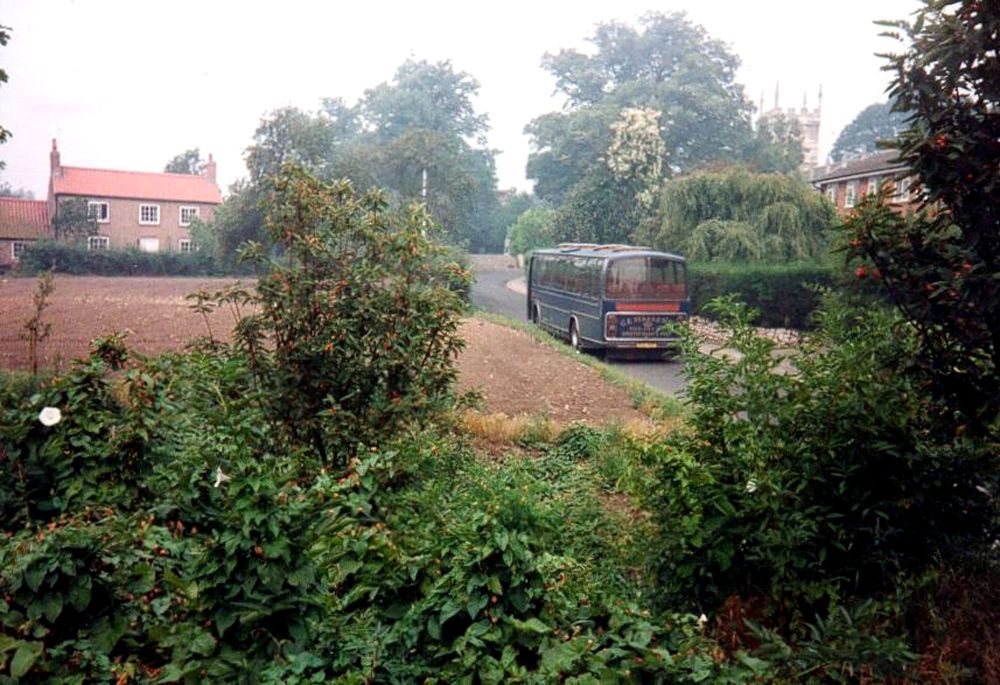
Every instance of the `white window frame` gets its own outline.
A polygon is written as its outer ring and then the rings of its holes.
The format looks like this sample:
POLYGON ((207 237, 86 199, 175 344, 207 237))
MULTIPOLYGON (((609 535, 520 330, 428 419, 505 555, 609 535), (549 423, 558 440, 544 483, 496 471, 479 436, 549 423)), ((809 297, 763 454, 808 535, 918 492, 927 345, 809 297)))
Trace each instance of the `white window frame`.
POLYGON ((826 189, 826 197, 832 204, 836 205, 837 195, 837 184, 830 184, 826 189))
POLYGON ((102 235, 96 235, 94 236, 88 236, 87 241, 87 247, 88 251, 102 251, 110 249, 110 241, 108 236, 102 235))
POLYGON ((867 184, 866 193, 868 195, 876 194, 878 192, 879 182, 878 177, 870 177, 867 184))
POLYGON ((857 181, 851 181, 846 184, 844 203, 844 208, 852 208, 856 205, 858 186, 857 181))
POLYGON ((152 254, 158 253, 161 251, 162 243, 161 238, 154 236, 142 236, 137 239, 136 244, 137 249, 142 252, 152 254), (152 245, 155 240, 155 249, 149 249, 152 245), (146 247, 142 244, 146 240, 146 247))
POLYGON ((139 205, 139 225, 160 225, 160 205, 144 203, 139 205), (155 220, 144 220, 143 217, 144 210, 148 209, 152 209, 155 213, 155 220))
POLYGON ((13 241, 11 244, 11 257, 12 261, 19 261, 21 253, 28 247, 28 241, 13 241))
POLYGON ((200 218, 199 206, 179 206, 179 225, 183 227, 189 226, 192 222, 192 220, 200 218), (186 210, 194 215, 189 217, 187 221, 185 221, 184 217, 186 210))
POLYGON ((110 204, 106 201, 88 201, 88 217, 96 219, 97 223, 101 224, 110 223, 110 204), (101 218, 101 213, 92 211, 93 209, 104 206, 104 219, 101 218))
POLYGON ((188 238, 180 238, 178 241, 178 252, 182 254, 191 254, 196 250, 196 246, 192 240, 188 238))
POLYGON ((894 202, 906 202, 910 199, 911 189, 911 177, 905 176, 900 178, 896 179, 895 186, 895 192, 893 198, 894 202))

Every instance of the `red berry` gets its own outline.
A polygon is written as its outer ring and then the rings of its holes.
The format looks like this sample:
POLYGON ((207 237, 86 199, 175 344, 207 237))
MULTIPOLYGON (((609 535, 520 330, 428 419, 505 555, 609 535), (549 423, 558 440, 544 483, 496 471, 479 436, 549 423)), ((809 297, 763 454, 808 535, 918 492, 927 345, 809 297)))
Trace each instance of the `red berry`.
POLYGON ((867 270, 865 265, 861 265, 855 270, 855 276, 859 279, 864 279, 867 275, 867 270))

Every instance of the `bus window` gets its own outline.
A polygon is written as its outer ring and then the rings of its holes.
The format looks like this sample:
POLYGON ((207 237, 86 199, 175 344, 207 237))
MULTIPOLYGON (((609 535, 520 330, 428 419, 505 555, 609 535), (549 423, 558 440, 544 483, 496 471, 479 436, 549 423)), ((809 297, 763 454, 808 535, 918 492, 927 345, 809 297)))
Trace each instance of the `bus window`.
POLYGON ((686 295, 683 265, 673 260, 656 257, 639 257, 613 261, 609 266, 606 287, 606 296, 613 299, 659 300, 668 299, 683 299, 686 295))

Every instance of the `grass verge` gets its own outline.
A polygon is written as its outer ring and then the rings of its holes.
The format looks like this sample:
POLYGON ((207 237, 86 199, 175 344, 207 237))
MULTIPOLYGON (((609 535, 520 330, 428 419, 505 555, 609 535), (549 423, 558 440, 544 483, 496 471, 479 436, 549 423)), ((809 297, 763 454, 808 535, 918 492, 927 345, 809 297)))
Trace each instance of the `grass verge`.
POLYGON ((629 394, 633 407, 655 421, 682 418, 685 414, 684 404, 676 398, 665 394, 636 379, 632 378, 615 368, 588 354, 579 354, 571 347, 537 327, 505 316, 477 309, 471 313, 475 317, 493 323, 525 332, 541 343, 556 351, 584 364, 596 371, 602 379, 623 389, 629 394))

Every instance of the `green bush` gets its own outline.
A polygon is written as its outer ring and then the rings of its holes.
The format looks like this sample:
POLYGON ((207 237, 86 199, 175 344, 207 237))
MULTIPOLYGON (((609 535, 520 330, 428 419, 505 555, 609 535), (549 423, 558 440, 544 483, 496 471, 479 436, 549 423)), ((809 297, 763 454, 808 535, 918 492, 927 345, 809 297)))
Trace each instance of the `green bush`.
POLYGON ((709 304, 717 297, 732 295, 758 312, 757 324, 766 327, 783 327, 806 329, 812 326, 811 318, 820 302, 819 287, 833 287, 838 281, 838 272, 831 266, 819 263, 801 263, 782 265, 761 264, 691 263, 689 267, 692 304, 697 315, 713 317, 709 304))
POLYGON ((725 345, 738 354, 725 357, 699 354, 693 340, 687 350, 691 433, 675 437, 659 448, 660 490, 652 506, 661 524, 660 577, 669 605, 716 607, 728 596, 763 597, 787 617, 812 614, 856 596, 873 597, 891 588, 901 573, 920 572, 940 558, 980 552, 995 538, 997 467, 993 445, 941 426, 919 379, 907 374, 915 351, 914 334, 882 307, 854 311, 830 302, 821 315, 819 332, 793 356, 783 359, 773 354, 775 344, 754 334, 747 308, 718 303, 714 306, 731 335, 725 345))
POLYGON ((81 244, 50 241, 39 241, 27 248, 21 258, 19 269, 24 274, 33 274, 52 268, 55 272, 77 275, 126 276, 214 276, 251 273, 252 269, 222 262, 206 250, 191 253, 163 252, 152 253, 129 249, 89 250, 81 244))

